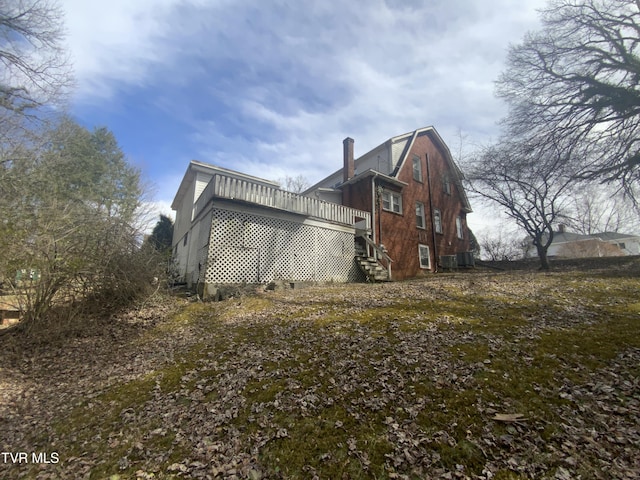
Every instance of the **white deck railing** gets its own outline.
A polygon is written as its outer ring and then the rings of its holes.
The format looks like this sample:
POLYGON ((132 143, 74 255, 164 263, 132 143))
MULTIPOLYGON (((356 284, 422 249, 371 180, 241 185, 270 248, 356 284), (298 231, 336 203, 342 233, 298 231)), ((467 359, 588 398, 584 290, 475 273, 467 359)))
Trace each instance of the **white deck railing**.
POLYGON ((275 187, 271 187, 221 174, 215 174, 194 205, 193 220, 203 210, 213 197, 240 201, 307 216, 326 221, 345 225, 362 227, 363 223, 368 231, 371 227, 371 217, 369 212, 356 209, 285 191, 275 187))

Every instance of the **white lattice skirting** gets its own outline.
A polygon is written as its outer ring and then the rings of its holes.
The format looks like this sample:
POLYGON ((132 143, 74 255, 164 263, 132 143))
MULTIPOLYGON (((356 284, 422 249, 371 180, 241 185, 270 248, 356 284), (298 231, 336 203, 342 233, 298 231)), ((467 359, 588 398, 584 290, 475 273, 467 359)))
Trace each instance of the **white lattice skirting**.
POLYGON ((346 282, 360 280, 361 274, 354 260, 355 255, 354 234, 347 229, 318 222, 305 221, 297 222, 283 218, 257 215, 252 213, 215 208, 212 212, 211 230, 208 245, 201 249, 200 280, 209 284, 258 283, 276 280, 297 281, 323 281, 346 282))

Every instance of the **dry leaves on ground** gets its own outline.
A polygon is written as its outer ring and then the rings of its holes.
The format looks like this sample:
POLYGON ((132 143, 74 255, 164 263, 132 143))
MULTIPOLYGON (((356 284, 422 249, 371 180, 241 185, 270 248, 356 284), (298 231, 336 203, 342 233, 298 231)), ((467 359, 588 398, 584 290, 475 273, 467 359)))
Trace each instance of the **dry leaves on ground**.
POLYGON ((24 340, 5 338, 0 360, 0 424, 3 452, 57 452, 61 461, 48 465, 0 463, 1 475, 47 478, 472 478, 484 479, 567 478, 638 478, 640 439, 640 309, 636 297, 640 280, 636 277, 607 278, 574 272, 570 274, 458 274, 390 284, 330 286, 272 292, 216 304, 159 304, 114 319, 97 334, 76 338, 55 347, 40 346, 31 352, 24 340))

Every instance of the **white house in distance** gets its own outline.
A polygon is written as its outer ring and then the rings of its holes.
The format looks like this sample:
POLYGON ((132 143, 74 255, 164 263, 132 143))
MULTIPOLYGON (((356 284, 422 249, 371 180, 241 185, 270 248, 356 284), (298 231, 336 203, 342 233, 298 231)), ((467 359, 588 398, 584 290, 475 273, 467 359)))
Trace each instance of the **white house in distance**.
POLYGON ((632 234, 626 234, 614 232, 605 232, 587 235, 570 232, 567 232, 564 226, 560 224, 559 231, 554 232, 553 240, 548 250, 548 257, 565 258, 581 258, 615 256, 619 256, 640 255, 640 236, 632 234))

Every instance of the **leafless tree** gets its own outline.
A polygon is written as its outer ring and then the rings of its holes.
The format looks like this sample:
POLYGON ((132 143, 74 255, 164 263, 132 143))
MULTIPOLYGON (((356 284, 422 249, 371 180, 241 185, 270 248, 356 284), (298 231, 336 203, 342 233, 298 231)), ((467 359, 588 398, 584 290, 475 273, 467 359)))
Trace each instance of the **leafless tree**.
POLYGON ((519 238, 517 232, 508 231, 505 225, 499 225, 493 229, 485 231, 480 235, 478 240, 481 251, 481 258, 491 261, 512 261, 524 256, 522 245, 522 238, 519 238))
POLYGON ((0 71, 0 126, 15 114, 23 115, 33 115, 34 110, 44 105, 51 105, 61 100, 71 83, 71 72, 70 63, 63 47, 64 30, 62 10, 54 0, 0 0, 0 60, 2 67, 0 71))
POLYGON ((562 153, 559 149, 552 155, 550 149, 539 151, 528 146, 504 140, 496 145, 485 148, 474 162, 467 165, 465 170, 471 191, 487 200, 504 208, 506 215, 514 220, 518 226, 522 228, 531 239, 540 260, 542 269, 549 269, 547 251, 553 240, 554 233, 553 226, 557 220, 563 217, 567 202, 567 194, 574 181, 574 173, 568 169, 562 153))
POLYGON ((546 9, 541 12, 543 27, 540 31, 527 34, 521 44, 511 47, 508 56, 507 67, 497 84, 497 94, 508 102, 510 108, 505 123, 509 138, 520 138, 521 142, 536 143, 542 148, 549 144, 553 150, 561 149, 565 160, 580 164, 580 178, 595 179, 604 182, 619 181, 630 191, 640 175, 640 3, 636 0, 551 0, 546 9))
POLYGON ((603 185, 580 185, 572 195, 569 207, 570 212, 564 222, 574 231, 586 235, 604 232, 636 233, 640 227, 640 213, 637 206, 625 195, 603 185))
POLYGON ((290 192, 297 193, 301 193, 311 186, 306 177, 302 175, 298 175, 294 177, 290 176, 286 176, 277 180, 281 184, 283 189, 290 192))

